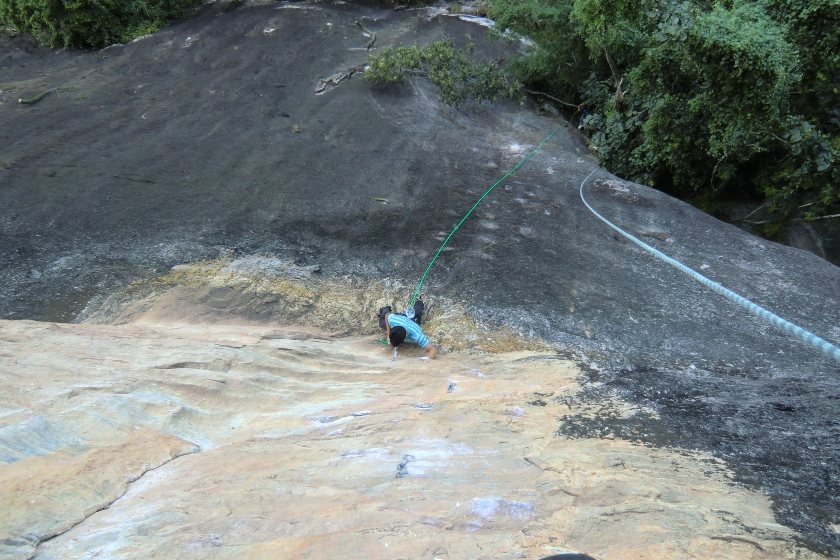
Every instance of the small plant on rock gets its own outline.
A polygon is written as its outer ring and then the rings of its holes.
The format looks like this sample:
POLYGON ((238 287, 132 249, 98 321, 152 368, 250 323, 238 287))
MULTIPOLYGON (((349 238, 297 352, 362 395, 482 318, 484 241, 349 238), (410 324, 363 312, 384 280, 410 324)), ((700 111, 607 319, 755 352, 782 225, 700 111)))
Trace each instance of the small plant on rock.
POLYGON ((365 79, 396 83, 402 83, 411 75, 427 76, 438 89, 438 98, 443 103, 455 106, 468 99, 496 101, 503 98, 518 98, 520 94, 521 84, 508 74, 493 61, 482 63, 474 61, 471 56, 474 51, 474 45, 470 44, 465 49, 456 49, 451 41, 443 40, 423 46, 418 45, 391 47, 384 49, 381 53, 371 56, 365 79))

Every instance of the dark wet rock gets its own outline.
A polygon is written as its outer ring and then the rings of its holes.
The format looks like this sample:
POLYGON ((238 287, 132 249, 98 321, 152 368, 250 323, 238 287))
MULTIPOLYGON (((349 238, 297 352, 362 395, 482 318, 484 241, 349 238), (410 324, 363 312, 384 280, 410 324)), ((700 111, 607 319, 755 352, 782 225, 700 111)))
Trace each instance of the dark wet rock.
POLYGON ((805 545, 828 555, 840 547, 837 534, 832 527, 840 510, 840 479, 835 458, 840 456, 840 422, 833 418, 840 396, 836 380, 802 377, 766 377, 726 367, 709 369, 688 368, 679 370, 659 367, 616 371, 602 375, 599 383, 590 385, 578 399, 592 407, 595 412, 561 416, 560 435, 571 437, 616 437, 648 445, 708 450, 737 468, 735 480, 750 487, 761 488, 772 498, 778 521, 806 534, 805 545), (604 403, 615 397, 637 403, 642 409, 628 418, 604 403))

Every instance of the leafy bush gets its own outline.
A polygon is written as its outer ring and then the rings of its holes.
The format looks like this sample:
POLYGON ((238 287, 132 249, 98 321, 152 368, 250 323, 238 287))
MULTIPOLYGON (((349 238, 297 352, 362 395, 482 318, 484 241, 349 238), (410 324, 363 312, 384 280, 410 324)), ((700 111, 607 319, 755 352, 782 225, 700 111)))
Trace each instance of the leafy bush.
POLYGON ((455 106, 469 98, 494 101, 505 97, 516 98, 521 85, 506 73, 494 62, 479 63, 472 60, 471 56, 475 46, 471 44, 464 49, 456 49, 450 40, 442 40, 422 47, 417 45, 409 46, 388 47, 378 54, 370 56, 369 67, 365 74, 365 79, 397 83, 402 83, 411 75, 420 75, 428 77, 437 88, 440 102, 455 106))
POLYGON ((554 95, 587 103, 592 112, 583 123, 600 162, 616 174, 688 198, 710 210, 721 193, 763 198, 765 221, 755 217, 750 221, 764 226, 766 235, 779 235, 779 225, 793 219, 812 219, 840 213, 840 55, 840 2, 830 0, 495 0, 490 14, 504 34, 519 33, 531 38, 536 46, 512 65, 522 79, 554 95))
POLYGON ((189 9, 201 4, 203 0, 0 0, 0 22, 21 31, 41 36, 46 44, 56 47, 90 47, 99 48, 115 43, 127 42, 139 36, 155 31, 168 24, 171 19, 185 17, 189 9))
POLYGON ((488 15, 496 21, 496 30, 506 30, 499 34, 513 41, 518 40, 519 33, 536 43, 527 55, 508 60, 508 68, 530 87, 550 93, 567 100, 576 99, 579 95, 579 87, 592 73, 588 49, 576 32, 576 27, 571 20, 574 0, 535 0, 507 1, 493 0, 488 15))

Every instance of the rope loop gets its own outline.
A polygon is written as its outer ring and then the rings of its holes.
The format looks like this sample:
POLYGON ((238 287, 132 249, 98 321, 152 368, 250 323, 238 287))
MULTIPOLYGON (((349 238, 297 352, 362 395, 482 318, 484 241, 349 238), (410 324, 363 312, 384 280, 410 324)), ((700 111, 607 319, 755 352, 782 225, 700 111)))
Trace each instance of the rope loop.
POLYGON ((730 300, 769 322, 778 328, 792 335, 827 355, 840 361, 840 349, 810 332, 786 320, 728 289, 720 284, 709 279, 699 273, 643 242, 615 225, 594 210, 586 200, 583 193, 584 185, 594 173, 601 168, 597 167, 583 181, 580 186, 580 198, 589 210, 597 217, 626 238, 651 253, 659 259, 679 269, 701 283, 730 300))

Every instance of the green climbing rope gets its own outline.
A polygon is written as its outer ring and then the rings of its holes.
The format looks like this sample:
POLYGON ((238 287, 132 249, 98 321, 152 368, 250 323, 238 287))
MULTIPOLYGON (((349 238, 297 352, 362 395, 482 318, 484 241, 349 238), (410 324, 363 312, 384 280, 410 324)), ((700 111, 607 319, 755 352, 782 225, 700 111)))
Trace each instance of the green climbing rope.
POLYGON ((432 266, 451 237, 457 231, 461 225, 486 196, 499 184, 537 152, 540 148, 562 128, 569 125, 566 123, 557 128, 539 144, 539 146, 527 156, 518 164, 500 179, 484 193, 459 223, 455 227, 443 243, 426 269, 410 302, 409 307, 413 306, 425 278, 432 266))

